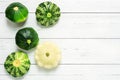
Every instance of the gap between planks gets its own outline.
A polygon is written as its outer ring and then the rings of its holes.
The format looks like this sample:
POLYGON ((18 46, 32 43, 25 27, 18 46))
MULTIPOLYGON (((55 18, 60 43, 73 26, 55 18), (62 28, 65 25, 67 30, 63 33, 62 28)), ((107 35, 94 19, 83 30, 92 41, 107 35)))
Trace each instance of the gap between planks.
MULTIPOLYGON (((39 38, 42 39, 120 39, 120 38, 39 38)), ((1 40, 4 39, 16 39, 14 38, 0 38, 1 40)))
MULTIPOLYGON (((61 12, 61 14, 120 14, 120 12, 61 12)), ((6 12, 0 12, 0 14, 4 14, 6 12)), ((36 12, 30 12, 28 13, 34 14, 36 12)))
MULTIPOLYGON (((92 63, 94 64, 90 63, 84 63, 76 64, 72 63, 70 64, 58 64, 61 65, 73 65, 71 66, 82 65, 80 66, 85 65, 90 66, 97 65, 95 66, 99 65, 98 66, 111 65, 120 65, 120 63, 92 63)), ((30 64, 33 65, 38 65, 36 64, 30 64)), ((5 64, 0 64, 1 66, 5 64)))

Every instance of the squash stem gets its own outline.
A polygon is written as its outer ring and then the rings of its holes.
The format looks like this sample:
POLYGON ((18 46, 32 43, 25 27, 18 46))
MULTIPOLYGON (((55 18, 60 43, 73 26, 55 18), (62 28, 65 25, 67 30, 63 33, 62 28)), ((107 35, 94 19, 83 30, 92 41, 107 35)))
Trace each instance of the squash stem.
POLYGON ((53 15, 51 13, 47 13, 47 17, 49 18, 53 15))
POLYGON ((20 60, 15 60, 14 62, 13 60, 13 64, 15 67, 19 67, 20 65, 20 60))
POLYGON ((48 57, 51 55, 47 52, 46 55, 48 57))
POLYGON ((31 40, 29 39, 28 38, 27 43, 30 45, 31 44, 31 40))
POLYGON ((17 5, 16 7, 13 8, 16 12, 18 9, 17 5))

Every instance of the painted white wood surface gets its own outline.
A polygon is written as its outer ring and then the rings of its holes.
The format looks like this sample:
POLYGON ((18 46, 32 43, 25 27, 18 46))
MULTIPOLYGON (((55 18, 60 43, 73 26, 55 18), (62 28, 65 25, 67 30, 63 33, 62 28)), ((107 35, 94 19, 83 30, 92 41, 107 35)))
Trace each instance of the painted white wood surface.
POLYGON ((39 80, 37 79, 46 80, 99 80, 120 80, 120 27, 120 4, 119 6, 120 0, 50 0, 57 4, 61 8, 62 14, 60 20, 54 27, 48 28, 41 28, 37 23, 35 19, 35 13, 34 15, 35 10, 39 3, 40 3, 46 0, 0 0, 0 55, 0 80, 39 80), (17 46, 16 46, 14 41, 14 37, 16 33, 20 28, 32 26, 38 33, 40 38, 40 42, 48 41, 52 41, 58 44, 60 47, 62 51, 62 60, 60 64, 57 69, 49 71, 43 70, 45 69, 38 68, 34 60, 34 49, 32 52, 28 52, 32 64, 31 67, 30 71, 23 78, 17 79, 16 79, 7 74, 4 68, 4 63, 5 59, 10 53, 15 51, 17 50, 17 46), (30 12, 27 22, 23 25, 18 25, 14 24, 7 20, 4 13, 7 6, 14 1, 18 1, 26 5, 28 8, 30 12))
MULTIPOLYGON (((52 1, 58 5, 59 6, 60 6, 62 12, 120 12, 120 4, 119 6, 120 1, 118 0, 49 0, 50 1, 52 1)), ((2 5, 0 5, 1 8, 2 6, 2 9, 0 9, 0 12, 4 12, 5 9, 8 4, 9 6, 9 3, 16 1, 17 1, 21 2, 27 6, 30 12, 35 12, 36 8, 37 5, 38 7, 38 4, 44 1, 48 1, 48 0, 29 0, 30 1, 26 0, 0 0, 0 3, 1 1, 2 5)))
MULTIPOLYGON (((119 69, 120 71, 120 66, 112 65, 107 66, 109 65, 62 65, 58 67, 60 68, 53 70, 49 71, 42 69, 38 68, 36 65, 32 65, 30 70, 28 74, 27 74, 23 77, 19 79, 15 79, 17 80, 36 80, 34 79, 39 80, 37 79, 52 80, 50 79, 55 80, 62 80, 60 79, 65 80, 119 80, 120 76, 119 76, 120 74, 119 69)), ((0 71, 4 73, 0 73, 0 79, 15 80, 14 78, 13 78, 6 73, 5 72, 4 67, 2 66, 0 66, 0 69, 3 71, 0 71)))
MULTIPOLYGON (((74 64, 72 65, 81 64, 104 64, 102 65, 107 64, 120 64, 120 40, 118 39, 40 39, 40 41, 41 43, 45 41, 52 41, 59 45, 62 51, 62 59, 61 64, 74 64)), ((5 55, 0 56, 1 62, 0 60, 0 64, 3 64, 4 62, 4 61, 10 52, 18 50, 17 49, 17 47, 15 43, 14 39, 0 39, 0 45, 1 43, 0 48, 1 46, 0 51, 0 53, 2 53, 5 55)), ((31 61, 32 64, 35 64, 34 57, 34 50, 31 52, 26 52, 29 54, 31 61)))
POLYGON ((119 32, 120 26, 120 14, 62 14, 60 19, 58 23, 54 27, 48 28, 40 28, 42 27, 38 25, 35 18, 35 14, 34 13, 30 13, 29 16, 28 21, 23 25, 17 25, 13 23, 12 23, 5 18, 5 14, 0 14, 0 17, 2 17, 2 19, 0 19, 0 25, 2 28, 0 31, 2 35, 0 35, 0 38, 14 38, 15 34, 19 29, 27 26, 29 27, 31 26, 35 28, 39 34, 39 37, 42 38, 120 38, 120 30, 119 32))

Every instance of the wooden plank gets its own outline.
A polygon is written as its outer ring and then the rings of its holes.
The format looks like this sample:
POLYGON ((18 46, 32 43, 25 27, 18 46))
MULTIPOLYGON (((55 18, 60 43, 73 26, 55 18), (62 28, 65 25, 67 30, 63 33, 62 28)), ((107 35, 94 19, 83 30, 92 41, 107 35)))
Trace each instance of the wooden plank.
POLYGON ((6 76, 0 75, 0 79, 2 80, 6 79, 7 80, 15 80, 13 79, 17 80, 15 79, 19 80, 17 79, 24 80, 36 80, 34 79, 39 80, 37 79, 44 80, 57 80, 55 79, 60 80, 97 80, 95 79, 100 80, 119 80, 120 78, 120 76, 95 76, 97 75, 91 76, 92 75, 88 76, 76 76, 78 75, 70 76, 47 76, 49 75, 43 76, 38 75, 36 76, 37 75, 32 76, 34 75, 27 76, 20 78, 15 78, 8 76, 4 75, 6 76))
MULTIPOLYGON (((58 80, 64 79, 62 80, 68 79, 73 80, 77 80, 81 79, 82 80, 86 80, 90 79, 94 80, 98 79, 96 80, 119 80, 120 76, 120 65, 108 65, 110 66, 106 65, 102 66, 104 65, 99 66, 101 65, 60 65, 57 69, 53 70, 47 70, 39 68, 35 65, 31 65, 31 69, 30 70, 25 76, 20 79, 24 80, 28 80, 27 79, 31 80, 40 78, 43 79, 47 80, 59 78, 58 80)), ((15 79, 8 75, 8 74, 5 70, 3 66, 4 65, 0 65, 0 71, 1 69, 0 78, 1 80, 5 79, 7 80, 7 79, 11 80, 10 79, 12 80, 15 79)))
MULTIPOLYGON (((52 41, 56 43, 60 46, 62 53, 62 59, 61 64, 93 64, 98 65, 96 64, 101 65, 108 64, 108 65, 115 64, 120 64, 120 39, 40 39, 40 41, 41 43, 47 41, 52 41)), ((4 64, 4 62, 7 56, 12 52, 16 51, 17 49, 16 45, 15 44, 14 39, 0 39, 0 52, 2 56, 0 56, 0 64, 4 64)), ((34 50, 31 52, 27 52, 30 58, 32 64, 35 64, 34 57, 34 50)))
MULTIPOLYGON (((49 0, 55 3, 59 6, 60 6, 62 12, 120 12, 120 4, 119 6, 120 0, 73 0, 75 1, 71 0, 49 0)), ((20 0, 19 1, 20 2, 27 6, 30 12, 35 12, 36 8, 38 5, 40 3, 44 1, 47 1, 45 0, 30 0, 32 1, 24 0, 20 0)), ((0 6, 1 10, 0 8, 0 12, 4 12, 6 8, 10 3, 18 1, 19 0, 16 0, 0 0, 0 4, 1 2, 0 6)))
POLYGON ((39 80, 37 79, 44 80, 57 80, 55 79, 60 80, 80 80, 78 79, 82 80, 84 79, 80 77, 82 76, 51 76, 45 75, 47 76, 42 75, 44 76, 37 75, 36 77, 36 75, 32 76, 34 75, 27 76, 20 78, 15 78, 8 76, 4 75, 6 76, 0 75, 0 79, 3 80, 3 79, 10 80, 18 79, 23 80, 36 80, 34 79, 39 80))
POLYGON ((6 19, 4 14, 0 14, 1 19, 0 20, 0 24, 1 28, 0 31, 0 38, 14 38, 15 35, 18 29, 26 27, 32 27, 36 29, 39 34, 39 37, 42 38, 120 38, 120 14, 62 14, 60 21, 53 27, 49 28, 41 28, 41 26, 37 24, 34 13, 30 14, 27 22, 23 25, 19 25, 12 23, 6 19))

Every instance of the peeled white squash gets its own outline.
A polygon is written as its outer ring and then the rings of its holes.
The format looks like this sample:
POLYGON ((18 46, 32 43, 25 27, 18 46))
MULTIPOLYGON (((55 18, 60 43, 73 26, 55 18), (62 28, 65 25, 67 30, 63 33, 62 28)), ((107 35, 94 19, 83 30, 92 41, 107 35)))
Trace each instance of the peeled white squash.
POLYGON ((39 66, 47 69, 51 69, 57 67, 57 66, 59 63, 61 59, 61 52, 57 45, 55 43, 51 42, 45 42, 40 44, 37 46, 37 48, 35 54, 35 59, 37 63, 39 66))

